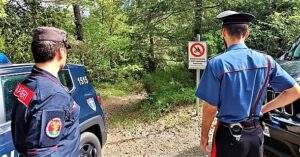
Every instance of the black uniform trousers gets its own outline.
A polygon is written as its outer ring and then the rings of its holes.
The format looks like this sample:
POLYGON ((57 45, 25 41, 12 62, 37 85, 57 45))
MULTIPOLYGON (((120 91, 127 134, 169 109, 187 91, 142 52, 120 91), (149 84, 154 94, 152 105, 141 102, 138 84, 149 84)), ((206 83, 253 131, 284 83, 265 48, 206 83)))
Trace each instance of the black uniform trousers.
POLYGON ((263 157, 263 150, 264 136, 262 127, 259 125, 254 128, 250 129, 244 129, 242 133, 241 139, 238 142, 235 137, 232 136, 228 127, 220 124, 218 124, 216 129, 213 146, 212 151, 212 157, 263 157))

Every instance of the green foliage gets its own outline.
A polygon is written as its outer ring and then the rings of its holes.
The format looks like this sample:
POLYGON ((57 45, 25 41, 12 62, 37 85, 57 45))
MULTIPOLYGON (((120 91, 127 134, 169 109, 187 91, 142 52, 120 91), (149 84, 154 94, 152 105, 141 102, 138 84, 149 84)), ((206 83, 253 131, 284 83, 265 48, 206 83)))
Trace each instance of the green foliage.
POLYGON ((98 89, 99 89, 98 93, 100 93, 102 97, 107 98, 105 97, 116 96, 123 96, 130 95, 136 93, 142 93, 144 89, 143 88, 143 84, 142 84, 139 82, 131 79, 129 80, 121 80, 114 84, 108 83, 101 83, 97 85, 98 89))
POLYGON ((70 21, 71 14, 68 12, 67 8, 62 8, 55 6, 50 6, 46 7, 42 5, 41 1, 31 0, 33 1, 24 1, 23 4, 17 1, 10 1, 4 7, 6 15, 1 21, 0 25, 1 35, 3 37, 5 46, 4 50, 12 60, 15 64, 16 63, 32 62, 32 58, 30 50, 31 36, 33 29, 39 26, 54 26, 60 28, 68 29, 73 27, 72 21, 70 21))
POLYGON ((80 56, 80 62, 88 67, 93 79, 103 82, 117 83, 124 79, 131 78, 140 78, 143 70, 137 61, 136 55, 130 52, 130 45, 131 41, 130 34, 132 30, 131 27, 126 24, 127 17, 123 14, 121 8, 112 1, 99 1, 98 7, 92 7, 90 11, 90 16, 84 19, 83 26, 84 24, 85 39, 84 43, 79 44, 78 49, 72 50, 75 54, 74 58, 80 56))
MULTIPOLYGON (((4 9, 4 5, 6 4, 6 0, 0 0, 0 19, 4 18, 6 15, 4 9)), ((5 48, 4 44, 5 42, 4 41, 4 37, 3 39, 2 35, 0 35, 0 51, 4 49, 5 48)), ((1 27, 0 30, 1 32, 1 27)))
POLYGON ((279 56, 290 47, 292 42, 300 33, 300 0, 278 0, 274 1, 258 0, 171 0, 95 0, 91 1, 67 0, 55 1, 33 0, 28 1, 16 0, 0 0, 0 50, 5 52, 14 63, 33 62, 30 47, 32 30, 39 26, 52 26, 64 29, 68 32, 72 48, 68 54, 68 63, 85 64, 94 82, 102 87, 105 95, 122 95, 142 90, 143 85, 149 97, 142 107, 146 110, 153 111, 153 117, 169 110, 173 105, 194 102, 194 83, 191 74, 183 65, 187 65, 187 42, 195 39, 195 33, 200 33, 202 40, 207 42, 209 58, 222 52, 224 48, 221 36, 221 22, 214 17, 223 10, 232 10, 252 13, 257 17, 252 25, 250 38, 246 42, 249 47, 263 51, 274 56, 279 56), (82 10, 83 41, 76 41, 73 7, 76 4, 80 5, 82 10))
POLYGON ((4 5, 6 4, 6 0, 0 0, 0 18, 4 17, 5 16, 4 5))
POLYGON ((185 59, 184 54, 183 48, 186 44, 187 40, 192 36, 192 30, 189 28, 192 23, 193 16, 188 13, 189 8, 187 7, 193 5, 192 1, 184 0, 165 1, 153 0, 148 1, 132 1, 130 5, 125 8, 128 16, 128 24, 134 27, 134 31, 132 34, 132 52, 140 54, 140 64, 149 72, 153 72, 157 68, 165 66, 167 60, 169 59, 181 61, 185 59))
POLYGON ((167 112, 175 105, 184 104, 189 104, 194 102, 195 98, 194 93, 195 83, 192 79, 191 73, 184 67, 182 63, 172 63, 165 69, 160 70, 151 74, 146 75, 143 82, 146 90, 148 94, 148 100, 141 104, 142 107, 151 118, 154 118, 158 116, 162 113, 167 112))
POLYGON ((300 30, 298 26, 300 21, 299 14, 300 2, 296 0, 280 0, 276 1, 254 0, 237 0, 233 1, 225 1, 223 6, 224 10, 228 9, 252 13, 256 16, 256 20, 254 22, 251 26, 252 31, 250 37, 247 41, 249 47, 263 51, 275 57, 282 55, 284 51, 288 50, 295 38, 299 36, 300 30))

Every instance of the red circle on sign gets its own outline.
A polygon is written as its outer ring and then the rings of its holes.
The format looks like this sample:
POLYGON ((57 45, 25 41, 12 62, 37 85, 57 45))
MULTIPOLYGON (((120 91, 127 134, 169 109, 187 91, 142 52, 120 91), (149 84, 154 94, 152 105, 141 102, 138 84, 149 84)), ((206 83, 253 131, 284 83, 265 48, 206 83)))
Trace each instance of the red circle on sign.
POLYGON ((204 54, 205 50, 205 48, 202 44, 198 43, 193 44, 190 48, 190 51, 192 55, 196 57, 200 57, 204 54))

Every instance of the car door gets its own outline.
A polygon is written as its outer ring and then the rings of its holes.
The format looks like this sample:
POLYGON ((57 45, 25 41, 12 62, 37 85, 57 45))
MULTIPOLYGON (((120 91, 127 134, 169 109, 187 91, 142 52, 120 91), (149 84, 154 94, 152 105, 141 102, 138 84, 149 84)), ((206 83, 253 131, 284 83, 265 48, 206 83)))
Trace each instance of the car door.
POLYGON ((14 147, 11 134, 11 117, 12 103, 14 98, 13 95, 13 91, 15 87, 16 83, 21 82, 24 80, 27 74, 23 73, 25 74, 20 74, 5 76, 1 76, 0 78, 1 82, 0 99, 0 157, 17 157, 18 155, 14 147))
POLYGON ((74 65, 69 67, 70 72, 73 82, 75 90, 69 94, 71 94, 71 95, 77 103, 81 106, 80 111, 80 123, 92 117, 96 116, 103 115, 103 111, 100 107, 99 101, 97 99, 97 95, 92 85, 91 79, 89 79, 88 74, 86 69, 82 66, 81 66, 74 65))

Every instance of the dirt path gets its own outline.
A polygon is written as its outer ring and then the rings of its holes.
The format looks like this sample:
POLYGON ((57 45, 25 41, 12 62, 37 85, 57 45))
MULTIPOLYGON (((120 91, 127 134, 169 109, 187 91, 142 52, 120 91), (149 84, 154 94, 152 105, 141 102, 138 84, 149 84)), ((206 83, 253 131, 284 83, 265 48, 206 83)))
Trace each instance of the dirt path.
POLYGON ((110 125, 108 129, 108 139, 103 151, 104 157, 117 156, 161 156, 184 157, 203 156, 199 149, 199 118, 197 117, 195 105, 183 106, 178 107, 174 110, 154 123, 140 123, 139 119, 141 115, 134 115, 136 102, 141 101, 144 97, 141 95, 132 95, 134 96, 118 97, 112 97, 105 100, 106 104, 104 108, 106 109, 110 125), (127 118, 134 121, 133 123, 126 121, 127 118), (131 124, 129 128, 127 124, 131 124))

